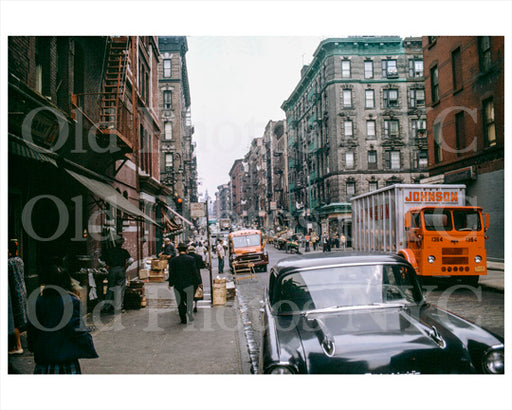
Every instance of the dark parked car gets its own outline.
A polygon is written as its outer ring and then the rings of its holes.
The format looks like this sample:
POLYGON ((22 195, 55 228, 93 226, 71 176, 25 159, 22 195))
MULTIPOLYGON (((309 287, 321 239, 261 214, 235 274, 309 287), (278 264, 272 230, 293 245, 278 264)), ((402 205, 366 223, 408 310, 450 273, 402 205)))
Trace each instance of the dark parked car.
POLYGON ((280 261, 272 268, 262 311, 262 339, 258 373, 285 374, 305 373, 333 374, 438 374, 465 373, 504 374, 504 347, 502 338, 454 314, 428 303, 424 299, 414 269, 401 257, 389 255, 344 253, 298 256, 280 261))

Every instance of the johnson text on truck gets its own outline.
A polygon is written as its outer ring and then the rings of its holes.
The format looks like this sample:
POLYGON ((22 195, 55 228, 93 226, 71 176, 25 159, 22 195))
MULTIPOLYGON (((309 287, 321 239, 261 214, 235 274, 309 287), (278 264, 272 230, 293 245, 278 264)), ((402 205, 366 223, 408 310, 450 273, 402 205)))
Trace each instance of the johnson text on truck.
POLYGON ((465 206, 465 185, 437 185, 397 184, 352 198, 353 238, 353 246, 355 250, 393 252, 402 256, 412 264, 420 276, 429 277, 457 276, 466 283, 476 286, 480 275, 487 275, 485 240, 485 233, 489 225, 489 215, 482 212, 482 208, 474 206, 465 206))

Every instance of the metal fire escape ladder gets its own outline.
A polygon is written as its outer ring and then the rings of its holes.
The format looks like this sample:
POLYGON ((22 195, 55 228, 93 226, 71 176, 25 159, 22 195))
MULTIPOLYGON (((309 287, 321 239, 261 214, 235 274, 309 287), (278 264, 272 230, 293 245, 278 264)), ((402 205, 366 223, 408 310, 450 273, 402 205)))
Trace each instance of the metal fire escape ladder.
POLYGON ((125 83, 128 60, 129 39, 128 35, 123 37, 111 37, 109 43, 107 61, 103 83, 103 97, 101 103, 101 110, 100 127, 104 129, 117 129, 120 121, 120 104, 123 98, 125 87, 125 83))

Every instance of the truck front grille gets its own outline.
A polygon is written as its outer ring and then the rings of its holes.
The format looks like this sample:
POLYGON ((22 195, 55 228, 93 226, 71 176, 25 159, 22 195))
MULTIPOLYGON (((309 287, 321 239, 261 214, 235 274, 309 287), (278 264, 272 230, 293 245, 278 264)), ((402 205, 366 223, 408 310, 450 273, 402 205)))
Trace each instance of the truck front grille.
POLYGON ((442 265, 467 265, 469 262, 469 248, 442 248, 442 265))

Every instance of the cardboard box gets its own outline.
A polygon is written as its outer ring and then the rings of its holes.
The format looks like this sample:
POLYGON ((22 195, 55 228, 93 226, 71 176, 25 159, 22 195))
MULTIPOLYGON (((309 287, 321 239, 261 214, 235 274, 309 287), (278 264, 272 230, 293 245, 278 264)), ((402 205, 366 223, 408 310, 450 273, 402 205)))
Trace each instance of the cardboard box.
POLYGON ((168 262, 166 258, 165 260, 159 259, 153 259, 151 263, 151 270, 163 270, 168 267, 168 262))
POLYGON ((149 276, 149 270, 145 269, 140 269, 139 272, 139 279, 147 279, 149 276))

